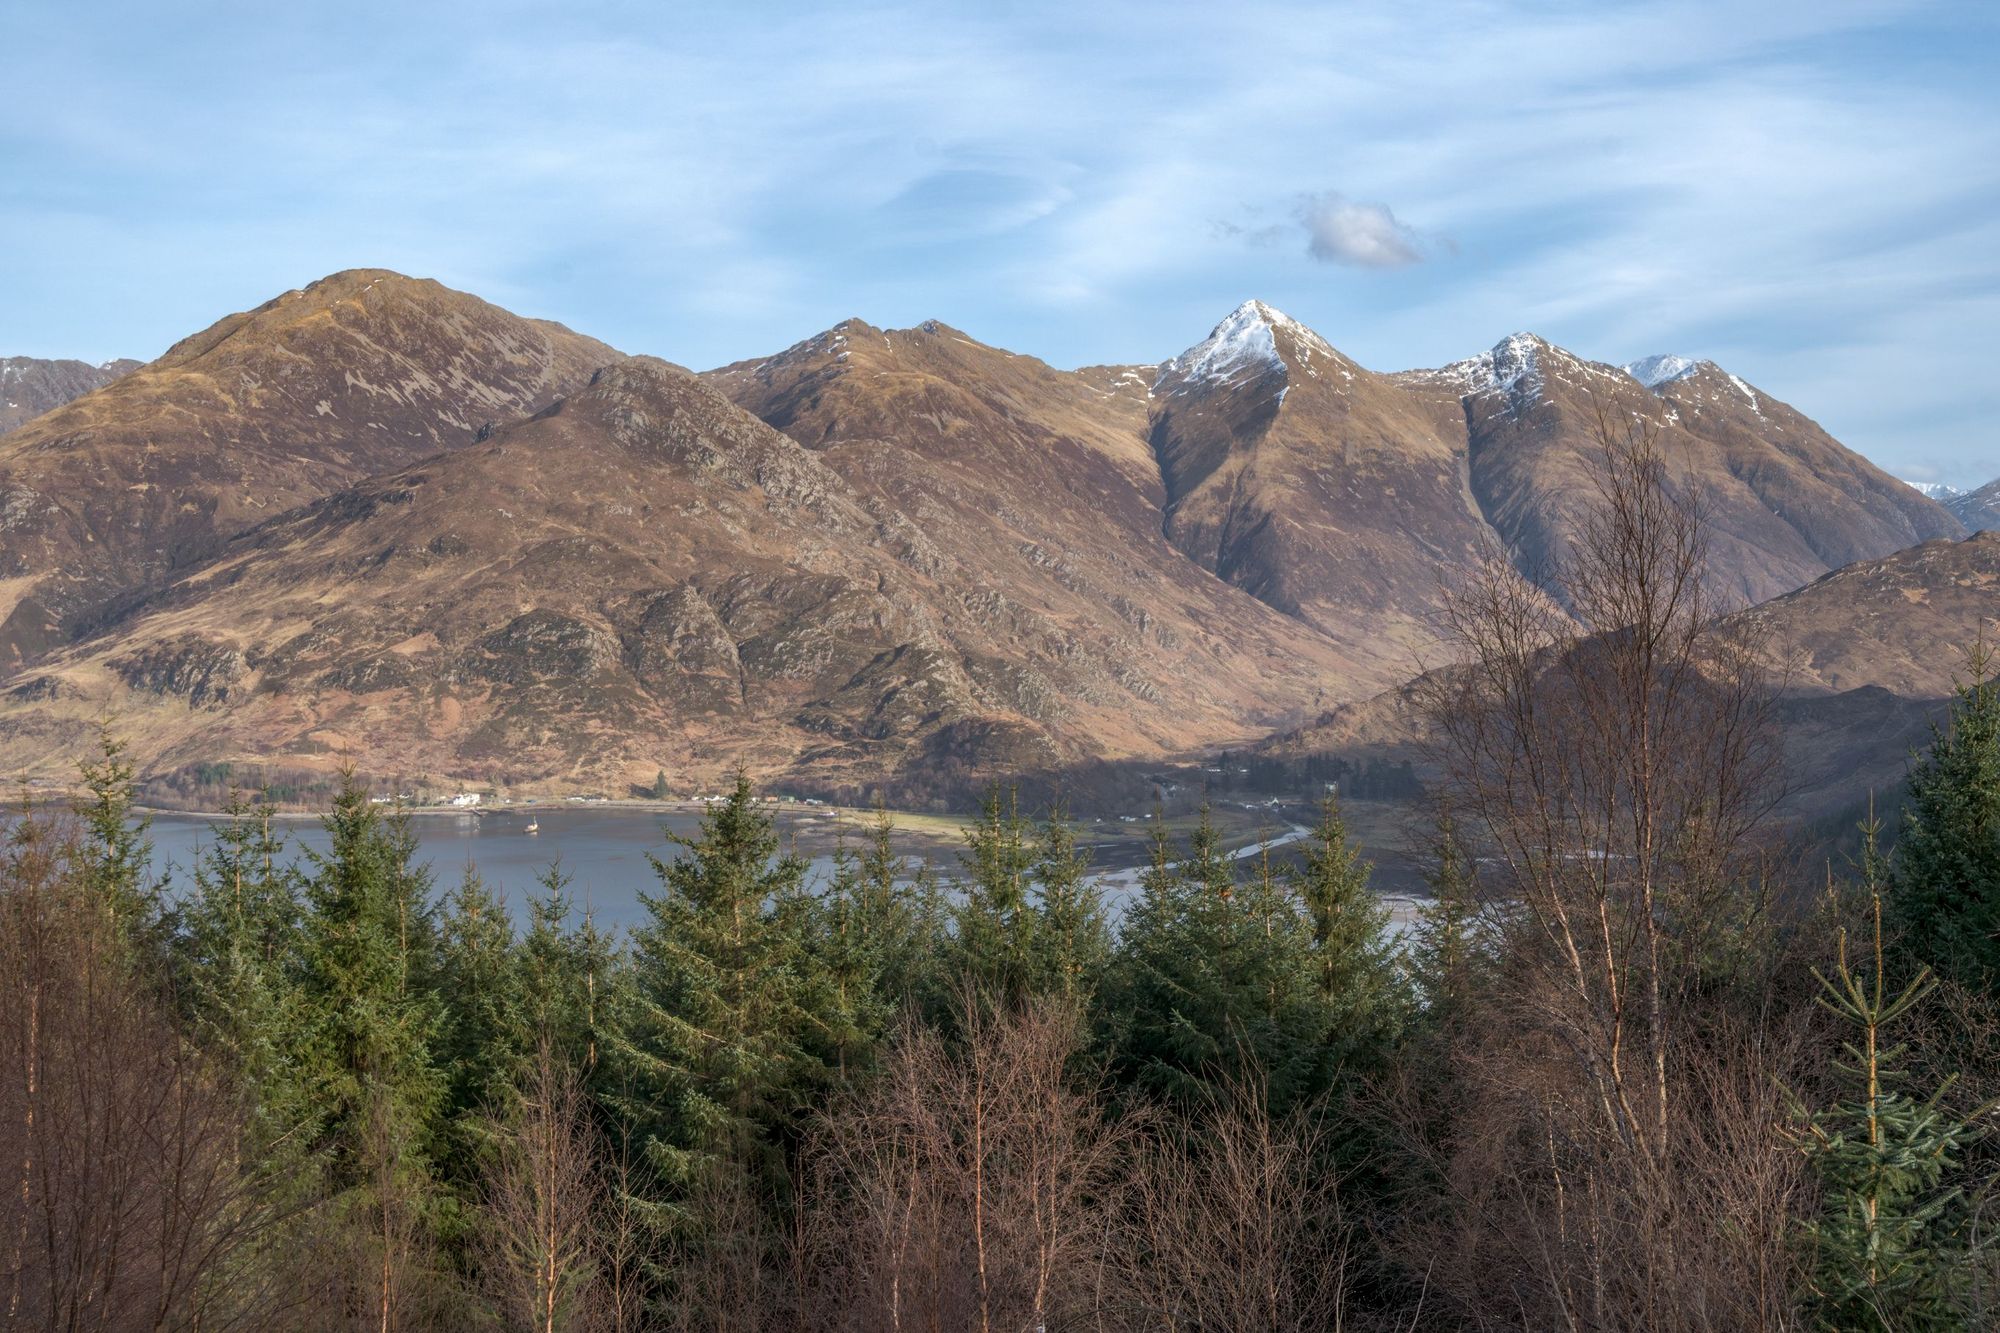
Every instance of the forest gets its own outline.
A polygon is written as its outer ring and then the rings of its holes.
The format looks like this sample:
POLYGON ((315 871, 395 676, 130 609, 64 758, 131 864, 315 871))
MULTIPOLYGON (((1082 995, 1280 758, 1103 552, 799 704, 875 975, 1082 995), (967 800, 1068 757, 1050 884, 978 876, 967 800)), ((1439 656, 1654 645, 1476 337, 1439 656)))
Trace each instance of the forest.
POLYGON ((1457 661, 1416 688, 1433 750, 1423 790, 1432 898, 1409 931, 1392 931, 1334 801, 1304 842, 1248 860, 1228 857, 1206 821, 1182 844, 1159 829, 1138 894, 1107 904, 1060 804, 1030 811, 996 784, 952 866, 904 857, 889 811, 822 876, 783 845, 749 778, 659 856, 641 928, 605 932, 553 867, 520 924, 475 872, 439 885, 416 859, 410 820, 351 776, 325 816, 330 851, 290 849, 257 793, 239 793, 186 884, 154 882, 132 766, 110 729, 74 804, 17 807, 0 838, 0 1323, 9 1329, 618 1330, 1959 1329, 2000 1323, 2000 1151, 1989 1132, 2000 1076, 2000 694, 1980 636, 1969 630, 1963 684, 1902 792, 1839 848, 1776 817, 1784 782, 1767 662, 1702 590, 1703 523, 1643 441, 1608 454, 1601 506, 1550 597, 1497 569, 1449 602, 1457 661))

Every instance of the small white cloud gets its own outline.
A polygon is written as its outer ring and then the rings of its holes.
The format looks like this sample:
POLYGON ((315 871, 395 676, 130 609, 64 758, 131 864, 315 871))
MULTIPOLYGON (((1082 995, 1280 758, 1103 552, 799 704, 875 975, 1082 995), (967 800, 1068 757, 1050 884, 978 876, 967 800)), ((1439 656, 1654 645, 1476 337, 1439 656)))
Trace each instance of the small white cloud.
POLYGON ((1355 202, 1334 191, 1301 200, 1296 217, 1307 233, 1309 255, 1320 261, 1372 268, 1392 268, 1417 263, 1426 257, 1421 236, 1397 219, 1386 205, 1355 202))

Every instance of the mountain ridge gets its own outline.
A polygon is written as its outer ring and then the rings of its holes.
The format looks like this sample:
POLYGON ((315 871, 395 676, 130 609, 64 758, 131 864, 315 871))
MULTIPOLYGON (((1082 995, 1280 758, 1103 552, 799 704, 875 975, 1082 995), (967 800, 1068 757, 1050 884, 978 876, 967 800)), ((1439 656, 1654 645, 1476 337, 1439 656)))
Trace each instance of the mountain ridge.
POLYGON ((1853 550, 1868 558, 1959 529, 1948 513, 1843 448, 1807 419, 1709 362, 1650 366, 1654 385, 1525 333, 1437 370, 1376 373, 1264 300, 1245 301, 1184 352, 1163 362, 1059 369, 933 321, 886 331, 852 318, 775 353, 692 375, 414 278, 355 269, 216 322, 132 377, 78 398, 0 444, 0 498, 34 490, 33 466, 92 460, 68 504, 105 507, 66 548, 33 520, 0 532, 14 600, 0 634, 0 763, 47 764, 92 713, 122 708, 145 736, 135 751, 151 769, 276 754, 304 764, 421 762, 450 773, 600 785, 674 766, 702 773, 732 764, 842 790, 1171 757, 1247 742, 1406 681, 1434 658, 1443 595, 1496 558, 1530 581, 1586 518, 1606 418, 1658 433, 1674 479, 1719 515, 1720 592, 1735 605, 1798 588, 1853 550), (161 439, 184 470, 147 473, 161 439), (226 477, 200 466, 213 455, 239 465, 226 477))

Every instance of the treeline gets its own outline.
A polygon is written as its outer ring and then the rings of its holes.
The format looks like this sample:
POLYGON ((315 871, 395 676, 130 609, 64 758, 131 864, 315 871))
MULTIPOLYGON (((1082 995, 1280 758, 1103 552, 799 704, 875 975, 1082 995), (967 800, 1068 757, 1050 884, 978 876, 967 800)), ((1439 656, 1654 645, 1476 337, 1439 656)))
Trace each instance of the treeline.
POLYGON ((1699 526, 1643 442, 1608 453, 1604 516, 1580 547, 1560 604, 1496 571, 1451 606, 1464 669, 1428 678, 1419 701, 1437 745, 1431 903, 1405 933, 1392 933, 1334 804, 1299 844, 1231 857, 1206 819, 1179 845, 1161 824, 1136 896, 1111 910, 1059 808, 1027 818, 996 790, 948 870, 901 856, 889 815, 819 877, 783 845, 747 780, 659 858, 643 925, 623 936, 600 930, 553 869, 517 924, 476 873, 439 887, 417 863, 410 823, 351 783, 332 804, 327 852, 293 854, 262 809, 239 801, 175 896, 155 886, 117 745, 84 770, 91 798, 72 811, 23 811, 8 824, 0 873, 0 1325, 39 1329, 622 1330, 1960 1329, 1996 1326, 1996 1148, 1986 1131, 2000 1079, 2000 690, 1976 648, 1950 720, 1911 774, 1898 844, 1835 865, 1785 840, 1769 816, 1780 791, 1756 655, 1701 598, 1699 526))

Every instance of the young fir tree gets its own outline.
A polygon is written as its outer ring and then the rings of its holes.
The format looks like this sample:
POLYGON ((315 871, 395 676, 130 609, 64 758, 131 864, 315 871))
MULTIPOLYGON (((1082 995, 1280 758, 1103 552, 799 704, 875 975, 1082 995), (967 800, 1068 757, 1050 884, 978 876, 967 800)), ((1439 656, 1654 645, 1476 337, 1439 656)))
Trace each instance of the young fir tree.
POLYGON ((1958 1298, 1970 1274, 1965 1199, 1949 1181, 1973 1132, 1969 1122, 1943 1107, 1950 1079, 1920 1100, 1897 1087, 1902 1046, 1886 1043, 1885 1032, 1909 1014, 1936 985, 1927 969, 1899 990, 1888 987, 1883 944, 1881 866, 1876 846, 1877 824, 1871 819, 1865 826, 1863 872, 1872 920, 1872 954, 1862 975, 1850 965, 1845 930, 1840 935, 1834 977, 1814 972, 1823 989, 1818 1001, 1847 1027, 1846 1060, 1834 1064, 1851 1089, 1846 1100, 1804 1118, 1803 1146, 1823 1186, 1821 1212, 1805 1229, 1812 1261, 1810 1290, 1819 1326, 1831 1330, 1949 1330, 1967 1326, 1958 1298))
POLYGON ((942 894, 927 867, 914 867, 895 848, 895 820, 884 804, 878 801, 869 837, 857 863, 858 919, 877 960, 877 985, 880 998, 891 1011, 932 997, 937 987, 936 965, 949 930, 942 894))
POLYGON ((666 1201, 665 1223, 688 1222, 687 1200, 742 1186, 767 1199, 783 1191, 785 1142, 811 1095, 829 1076, 812 1049, 794 910, 806 867, 794 856, 781 856, 771 819, 758 808, 748 777, 740 775, 729 798, 709 810, 696 837, 668 836, 683 853, 675 860, 652 859, 662 891, 640 897, 651 918, 634 932, 631 986, 613 1042, 620 1067, 613 1101, 626 1119, 650 1168, 676 1197, 666 1201))
POLYGON ((1031 895, 1035 852, 1030 824, 1020 816, 1013 791, 1004 796, 996 785, 987 791, 979 821, 965 833, 967 848, 960 858, 963 871, 962 898, 956 914, 958 974, 991 1001, 1008 1006, 1019 1005, 1033 990, 1038 918, 1031 895))
POLYGON ((1314 983, 1329 1024, 1325 1037, 1325 1053, 1335 1069, 1366 1070, 1380 1066, 1402 1026, 1408 1007, 1392 938, 1388 932, 1389 915, 1369 890, 1370 867, 1353 848, 1337 801, 1330 796, 1323 804, 1319 820, 1303 843, 1303 858, 1291 881, 1307 919, 1314 983))
POLYGON ((1410 955, 1411 972, 1429 1025, 1436 1030, 1450 1030, 1467 1014, 1480 957, 1477 941, 1476 899, 1470 866, 1449 813, 1439 814, 1431 868, 1427 876, 1433 897, 1420 911, 1411 932, 1410 955))
POLYGON ((529 923, 516 952, 517 977, 513 986, 519 1002, 519 1021, 532 1046, 546 1035, 553 1051, 578 1072, 588 1088, 598 1088, 603 1067, 602 1054, 614 1011, 620 975, 618 951, 612 938, 597 927, 589 909, 576 916, 569 877, 553 864, 539 878, 539 891, 528 896, 529 923))
POLYGON ((1239 900, 1232 861, 1221 850, 1219 837, 1205 809, 1184 859, 1175 863, 1163 820, 1156 811, 1152 862, 1142 879, 1140 898, 1127 919, 1108 977, 1104 1005, 1112 1068, 1122 1081, 1170 1099, 1191 1102, 1205 1097, 1219 1080, 1253 1079, 1266 1089, 1274 1110, 1280 1113, 1324 1088, 1326 1070, 1320 1046, 1330 1026, 1330 1011, 1318 989, 1309 935, 1296 909, 1283 906, 1275 886, 1239 900))
POLYGON ((1945 978, 1991 993, 2000 990, 2000 680, 1993 675, 1993 660, 1982 638, 1970 653, 1969 681, 1959 687, 1947 725, 1934 729, 1932 748, 1911 774, 1903 829, 1897 842, 1890 913, 1904 951, 1945 978))
POLYGON ((866 1069, 878 1040, 893 1014, 883 992, 884 940, 872 921, 859 863, 842 836, 837 838, 831 874, 817 900, 802 903, 795 928, 802 937, 801 976, 813 1052, 842 1079, 866 1069))
POLYGON ((1089 881, 1090 855, 1078 846, 1076 831, 1059 803, 1051 808, 1041 830, 1034 864, 1039 920, 1035 936, 1036 965, 1031 983, 1038 994, 1054 996, 1080 1014, 1090 1005, 1110 954, 1110 938, 1098 889, 1089 881))
POLYGON ((417 842, 406 815, 383 819, 363 786, 349 778, 323 823, 332 841, 327 853, 311 853, 302 944, 302 999, 320 1127, 316 1142, 326 1152, 335 1188, 358 1187, 382 1205, 391 1190, 404 1199, 420 1197, 426 1188, 445 1081, 435 1061, 443 1022, 433 985, 435 959, 429 871, 412 863, 417 842))

